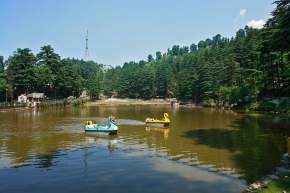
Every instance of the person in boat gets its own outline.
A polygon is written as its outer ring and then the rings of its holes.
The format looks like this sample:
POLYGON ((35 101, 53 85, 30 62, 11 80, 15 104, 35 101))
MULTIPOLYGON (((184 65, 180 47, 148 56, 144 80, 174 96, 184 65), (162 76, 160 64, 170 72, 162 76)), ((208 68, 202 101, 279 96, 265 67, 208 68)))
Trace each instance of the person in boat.
POLYGON ((113 123, 116 124, 116 118, 113 116, 110 117, 110 118, 113 123))
MULTIPOLYGON (((97 121, 87 121, 86 124, 89 125, 98 126, 97 121)), ((116 118, 114 116, 110 116, 109 119, 110 120, 115 124, 116 124, 116 118)), ((105 124, 105 126, 109 126, 109 120, 107 124, 105 124)))

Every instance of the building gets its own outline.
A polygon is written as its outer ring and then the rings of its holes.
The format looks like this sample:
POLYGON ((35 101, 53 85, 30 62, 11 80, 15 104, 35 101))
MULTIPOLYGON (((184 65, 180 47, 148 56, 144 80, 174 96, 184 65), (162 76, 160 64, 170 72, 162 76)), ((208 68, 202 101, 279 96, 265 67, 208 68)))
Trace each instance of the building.
POLYGON ((27 101, 29 102, 31 102, 34 103, 32 102, 39 103, 45 99, 45 97, 44 93, 31 93, 27 95, 27 101))
POLYGON ((18 96, 18 103, 26 103, 27 101, 27 96, 24 94, 22 94, 18 96))
POLYGON ((111 65, 104 64, 103 63, 101 68, 103 72, 105 72, 113 68, 111 65))

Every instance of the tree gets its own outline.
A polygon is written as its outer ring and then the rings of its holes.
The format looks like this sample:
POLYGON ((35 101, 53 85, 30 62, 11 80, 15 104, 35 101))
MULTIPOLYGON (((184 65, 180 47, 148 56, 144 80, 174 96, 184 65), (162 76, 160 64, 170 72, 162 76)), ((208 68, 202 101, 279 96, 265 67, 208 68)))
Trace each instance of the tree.
POLYGON ((84 80, 81 75, 79 65, 75 64, 73 60, 67 59, 63 59, 61 62, 58 73, 57 71, 55 83, 56 93, 58 97, 66 97, 74 95, 79 95, 83 89, 84 80))
POLYGON ((197 45, 193 43, 193 44, 190 45, 190 52, 193 52, 197 50, 197 45))
POLYGON ((214 46, 217 46, 221 44, 222 40, 221 41, 221 36, 222 35, 218 34, 214 36, 212 42, 214 46))
POLYGON ((8 86, 7 84, 6 77, 4 70, 4 57, 2 56, 0 56, 0 101, 5 99, 7 97, 5 96, 7 93, 6 94, 8 86))
POLYGON ((156 54, 156 60, 161 60, 162 58, 162 53, 159 51, 157 51, 156 54))
POLYGON ((181 47, 179 51, 179 55, 181 55, 185 54, 189 52, 189 48, 186 46, 182 46, 184 47, 181 47))
POLYGON ((143 67, 145 68, 141 68, 139 72, 136 75, 137 80, 136 84, 137 84, 139 88, 137 97, 138 96, 144 99, 149 99, 153 97, 154 92, 154 88, 153 86, 154 82, 154 78, 152 70, 148 67, 143 67))
POLYGON ((178 79, 178 98, 181 99, 196 99, 195 97, 197 94, 197 80, 198 78, 196 72, 191 68, 187 69, 183 69, 185 70, 179 72, 178 79))
POLYGON ((205 41, 199 41, 198 45, 198 49, 201 49, 206 47, 206 45, 205 41))
POLYGON ((267 21, 266 26, 271 32, 272 33, 271 38, 271 42, 275 51, 289 51, 290 47, 290 14, 289 16, 290 8, 290 1, 288 0, 277 0, 274 2, 276 5, 276 7, 272 13, 272 18, 271 18, 267 21))
POLYGON ((14 88, 15 94, 18 94, 28 92, 33 90, 34 88, 34 78, 33 67, 35 66, 36 62, 36 58, 30 49, 26 48, 22 49, 18 48, 14 53, 13 55, 9 57, 7 62, 8 64, 7 72, 8 76, 8 81, 10 85, 14 88))
POLYGON ((162 65, 158 65, 156 70, 155 79, 156 91, 156 95, 160 97, 167 97, 168 93, 168 86, 167 69, 166 67, 163 63, 162 65))
POLYGON ((37 55, 37 65, 45 65, 50 68, 51 72, 52 71, 55 75, 56 73, 60 67, 60 56, 54 52, 54 50, 50 45, 46 45, 46 46, 41 47, 40 51, 37 55))
POLYGON ((40 65, 42 66, 35 66, 33 69, 34 85, 36 90, 38 91, 47 92, 47 89, 53 88, 52 87, 55 80, 55 77, 49 67, 45 65, 40 65))
POLYGON ((2 56, 0 56, 0 72, 4 71, 5 64, 4 63, 4 57, 2 56))
POLYGON ((90 96, 91 99, 97 99, 99 97, 100 91, 100 81, 98 75, 91 75, 87 81, 87 86, 88 92, 90 96))
POLYGON ((154 60, 152 55, 150 54, 149 53, 147 61, 150 62, 152 62, 154 60))
POLYGON ((238 39, 241 38, 245 38, 246 35, 245 30, 241 29, 239 29, 236 34, 236 38, 238 39))

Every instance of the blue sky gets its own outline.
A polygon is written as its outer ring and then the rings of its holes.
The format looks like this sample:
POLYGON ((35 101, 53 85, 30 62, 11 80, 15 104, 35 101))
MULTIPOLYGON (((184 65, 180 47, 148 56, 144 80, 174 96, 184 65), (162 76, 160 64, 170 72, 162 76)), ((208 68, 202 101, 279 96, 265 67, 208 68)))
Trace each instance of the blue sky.
POLYGON ((274 7, 271 0, 150 0, 1 0, 0 5, 0 54, 6 58, 18 48, 30 48, 36 54, 41 46, 49 44, 63 57, 70 57, 83 58, 84 54, 86 29, 89 31, 89 47, 91 59, 103 64, 120 65, 127 61, 146 59, 148 54, 154 54, 159 50, 163 52, 173 45, 188 45, 213 36, 218 33, 227 37, 233 36, 238 29, 248 24, 258 27, 269 17, 271 12, 274 7))

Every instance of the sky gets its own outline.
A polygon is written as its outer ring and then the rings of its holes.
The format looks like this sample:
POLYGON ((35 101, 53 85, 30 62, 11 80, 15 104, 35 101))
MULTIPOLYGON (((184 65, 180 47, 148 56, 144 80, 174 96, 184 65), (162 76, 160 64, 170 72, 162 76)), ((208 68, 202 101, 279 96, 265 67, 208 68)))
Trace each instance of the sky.
POLYGON ((197 44, 201 40, 212 37, 217 34, 227 37, 234 36, 236 31, 246 25, 258 28, 262 27, 264 23, 269 17, 274 7, 273 0, 0 0, 0 54, 7 58, 18 48, 29 48, 35 53, 39 52, 40 47, 50 44, 61 57, 83 58, 85 54, 85 38, 87 29, 89 34, 89 47, 90 59, 100 63, 116 66, 129 61, 137 61, 147 59, 148 54, 155 55, 156 51, 164 52, 173 45, 188 46, 193 43, 197 44))

